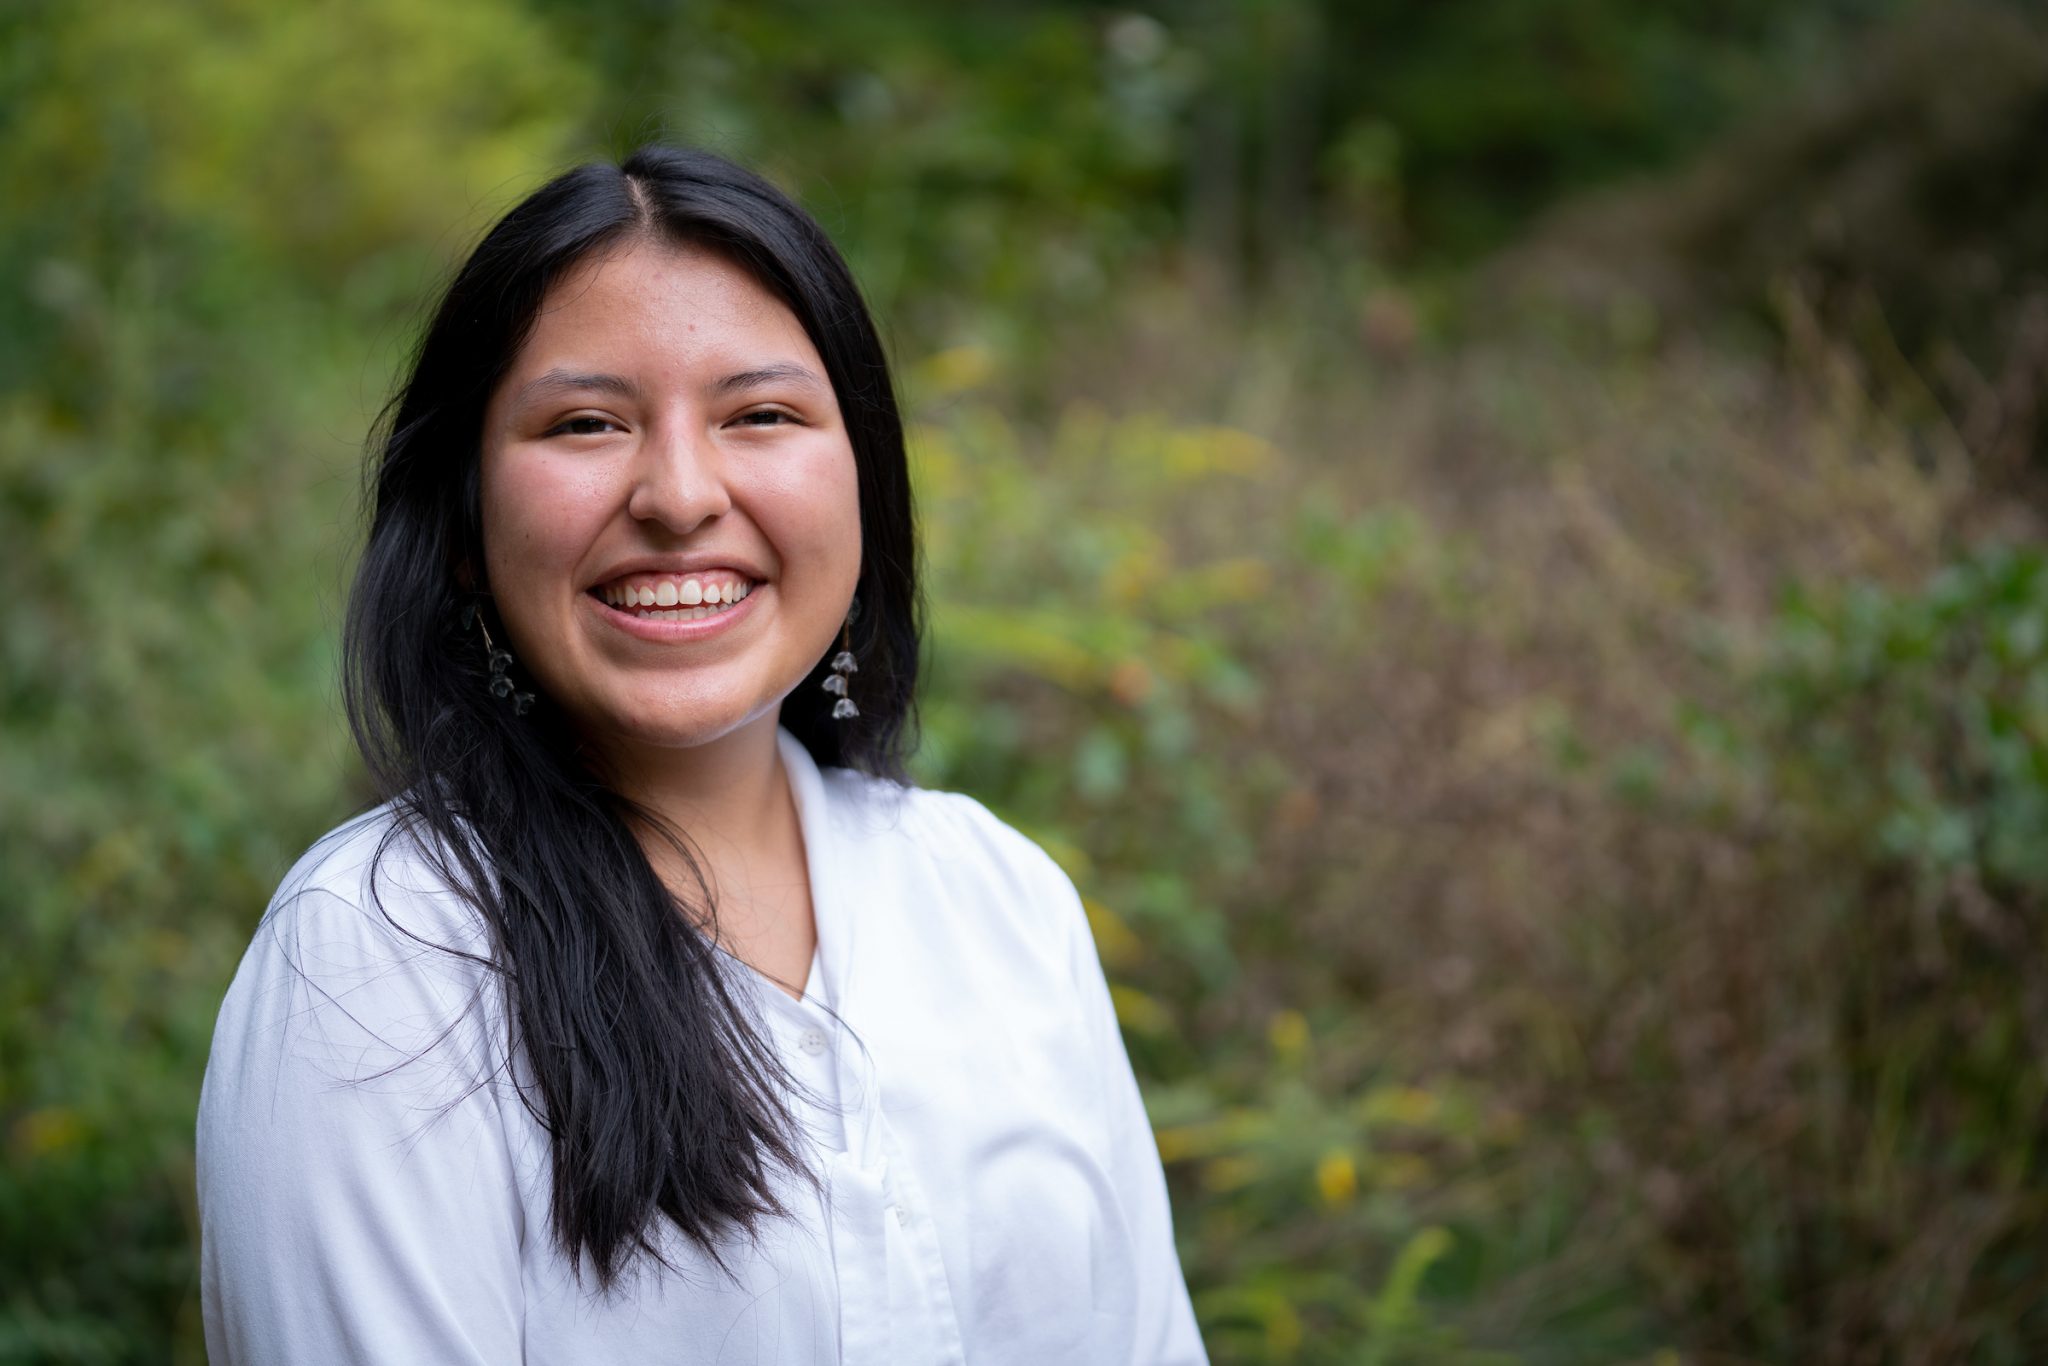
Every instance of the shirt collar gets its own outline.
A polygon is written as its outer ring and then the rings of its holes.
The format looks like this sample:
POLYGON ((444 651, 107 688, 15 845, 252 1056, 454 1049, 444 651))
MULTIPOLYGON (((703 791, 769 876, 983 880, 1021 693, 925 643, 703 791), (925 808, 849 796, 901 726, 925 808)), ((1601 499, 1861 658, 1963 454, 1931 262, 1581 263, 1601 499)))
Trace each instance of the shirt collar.
POLYGON ((819 996, 835 1010, 843 1010, 847 995, 847 969, 852 959, 856 922, 840 902, 845 883, 840 868, 839 832, 833 817, 833 792, 805 745, 787 730, 778 727, 778 747, 792 793, 804 846, 811 900, 816 929, 819 996))

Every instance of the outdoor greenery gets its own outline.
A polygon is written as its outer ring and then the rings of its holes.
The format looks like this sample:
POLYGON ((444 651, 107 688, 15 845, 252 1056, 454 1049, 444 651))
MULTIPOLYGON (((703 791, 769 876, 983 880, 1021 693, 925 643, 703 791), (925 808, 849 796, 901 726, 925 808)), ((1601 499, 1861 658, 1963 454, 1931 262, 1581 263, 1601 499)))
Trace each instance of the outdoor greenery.
POLYGON ((2032 1363, 2048 1350, 2048 553, 2040 541, 2048 391, 2047 23, 2019 3, 1181 0, 1157 6, 500 0, 19 4, 0 9, 0 890, 0 1363, 200 1362, 191 1125, 215 1009, 272 887, 295 855, 367 796, 335 711, 335 631, 359 518, 361 441, 437 283, 484 222, 556 168, 657 134, 712 146, 772 173, 842 239, 885 325, 913 428, 933 620, 920 780, 973 792, 1050 848, 1083 888, 1173 1186, 1183 1260, 1218 1363, 2032 1363))

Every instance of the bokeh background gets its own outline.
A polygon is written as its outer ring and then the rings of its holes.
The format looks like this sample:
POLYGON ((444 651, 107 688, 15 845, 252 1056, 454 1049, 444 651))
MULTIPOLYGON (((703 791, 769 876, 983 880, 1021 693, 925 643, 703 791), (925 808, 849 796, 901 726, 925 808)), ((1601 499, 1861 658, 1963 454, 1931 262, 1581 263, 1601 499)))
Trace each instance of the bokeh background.
POLYGON ((922 781, 971 790, 1053 849, 1084 890, 1172 1181, 1187 1277, 1218 1363, 2012 1363, 2048 1361, 2048 578, 2040 543, 2048 381, 2048 26, 2036 6, 1980 0, 1160 0, 1152 5, 584 0, 12 0, 0 13, 0 1363, 199 1362, 191 1127, 215 1007, 275 881, 297 852, 367 795, 335 714, 336 619, 359 521, 360 445, 436 285, 489 218, 556 168, 666 134, 763 167, 843 242, 885 326, 911 415, 934 617, 922 781))

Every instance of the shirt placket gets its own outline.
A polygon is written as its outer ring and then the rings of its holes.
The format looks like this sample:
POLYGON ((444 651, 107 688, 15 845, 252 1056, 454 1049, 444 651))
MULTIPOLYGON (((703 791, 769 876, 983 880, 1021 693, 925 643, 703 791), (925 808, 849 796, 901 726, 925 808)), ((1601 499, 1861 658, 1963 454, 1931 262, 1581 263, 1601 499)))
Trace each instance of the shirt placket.
POLYGON ((879 1081, 865 1052, 849 1042, 837 1058, 840 1095, 854 1102, 846 1106, 848 1149, 834 1173, 833 1229, 835 1250, 846 1249, 840 1266, 854 1268, 857 1287, 841 1272, 843 1347, 847 1363, 929 1363, 933 1366, 956 1366, 964 1360, 958 1323, 931 1220, 909 1163, 896 1143, 882 1108, 879 1081))

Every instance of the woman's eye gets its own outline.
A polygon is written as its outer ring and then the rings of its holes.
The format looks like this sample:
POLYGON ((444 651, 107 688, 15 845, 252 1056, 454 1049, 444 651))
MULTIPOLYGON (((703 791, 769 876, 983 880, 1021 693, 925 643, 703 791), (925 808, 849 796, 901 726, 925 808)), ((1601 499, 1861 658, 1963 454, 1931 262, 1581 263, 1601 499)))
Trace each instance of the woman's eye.
POLYGON ((794 415, 784 410, 774 409, 761 409, 742 414, 736 419, 737 425, 760 426, 780 425, 795 421, 794 415))
POLYGON ((579 416, 564 420, 549 431, 547 435, 565 434, 578 435, 587 435, 598 434, 605 429, 616 426, 609 419, 593 416, 579 416))

